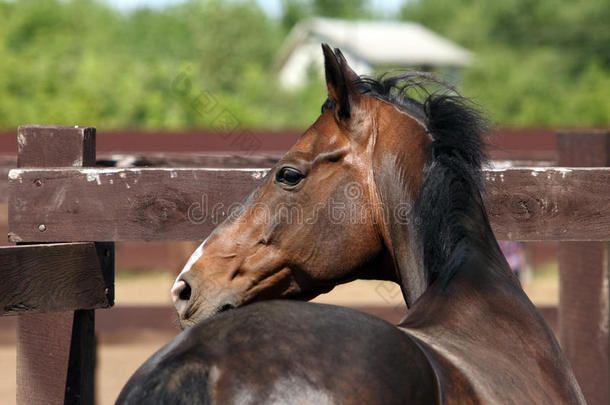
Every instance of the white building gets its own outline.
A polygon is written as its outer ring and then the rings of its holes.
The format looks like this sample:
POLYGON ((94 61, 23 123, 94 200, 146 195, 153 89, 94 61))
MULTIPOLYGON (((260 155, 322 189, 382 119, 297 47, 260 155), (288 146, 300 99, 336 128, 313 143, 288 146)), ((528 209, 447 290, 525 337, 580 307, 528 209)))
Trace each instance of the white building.
POLYGON ((473 55, 467 50, 431 31, 417 23, 407 22, 373 21, 353 21, 324 18, 312 18, 300 22, 294 27, 283 44, 278 56, 276 67, 280 82, 285 88, 295 88, 305 83, 308 71, 312 67, 323 71, 323 59, 320 44, 325 41, 332 47, 340 48, 355 71, 361 74, 371 74, 376 68, 415 67, 437 70, 441 68, 455 69, 468 65, 473 55))

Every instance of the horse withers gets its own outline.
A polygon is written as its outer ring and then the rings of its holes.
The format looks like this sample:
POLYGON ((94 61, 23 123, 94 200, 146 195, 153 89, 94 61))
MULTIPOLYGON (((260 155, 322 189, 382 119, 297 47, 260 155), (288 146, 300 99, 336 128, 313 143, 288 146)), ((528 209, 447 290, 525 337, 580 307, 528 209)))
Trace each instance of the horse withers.
POLYGON ((360 78, 349 67, 341 52, 323 45, 328 97, 318 118, 250 196, 241 209, 218 227, 193 255, 171 290, 181 324, 186 330, 145 363, 124 388, 118 403, 159 403, 187 398, 204 403, 472 403, 585 403, 577 383, 549 327, 514 278, 494 238, 482 201, 483 122, 468 100, 446 91, 424 94, 421 102, 410 94, 424 91, 431 77, 416 73, 397 74, 376 80, 360 78), (374 278, 399 282, 409 311, 397 328, 351 310, 290 301, 256 302, 276 298, 308 299, 355 278, 374 278), (303 219, 295 221, 285 213, 292 207, 303 219))

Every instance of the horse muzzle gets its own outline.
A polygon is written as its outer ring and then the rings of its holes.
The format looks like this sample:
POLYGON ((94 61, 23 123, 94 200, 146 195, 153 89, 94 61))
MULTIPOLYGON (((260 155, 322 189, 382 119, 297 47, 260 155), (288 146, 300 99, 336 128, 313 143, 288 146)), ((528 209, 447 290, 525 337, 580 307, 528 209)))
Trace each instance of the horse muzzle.
POLYGON ((171 289, 171 295, 174 306, 178 314, 181 327, 185 329, 200 321, 204 320, 222 312, 225 312, 238 306, 236 302, 236 294, 226 289, 212 290, 203 292, 199 289, 195 287, 194 283, 190 282, 188 274, 182 274, 176 280, 171 289))

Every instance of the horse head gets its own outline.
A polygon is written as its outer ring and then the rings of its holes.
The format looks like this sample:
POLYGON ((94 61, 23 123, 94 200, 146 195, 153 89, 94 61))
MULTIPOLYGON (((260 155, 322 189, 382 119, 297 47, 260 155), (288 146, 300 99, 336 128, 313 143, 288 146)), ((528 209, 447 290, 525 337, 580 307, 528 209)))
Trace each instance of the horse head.
POLYGON ((243 205, 213 231, 192 255, 172 288, 172 297, 184 328, 219 312, 263 299, 288 298, 307 300, 332 289, 335 285, 359 278, 381 279, 406 282, 403 292, 408 305, 421 293, 427 284, 422 272, 407 272, 406 268, 413 265, 407 253, 409 241, 408 228, 411 207, 417 195, 427 154, 426 145, 431 142, 421 117, 377 96, 370 82, 360 78, 350 67, 341 52, 323 45, 328 96, 320 115, 249 196, 243 205))

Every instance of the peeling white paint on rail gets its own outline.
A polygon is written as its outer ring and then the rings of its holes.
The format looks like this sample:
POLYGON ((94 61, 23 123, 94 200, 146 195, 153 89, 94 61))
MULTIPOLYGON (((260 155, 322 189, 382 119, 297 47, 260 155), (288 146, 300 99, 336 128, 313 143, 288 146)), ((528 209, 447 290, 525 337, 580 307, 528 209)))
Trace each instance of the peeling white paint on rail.
POLYGON ((92 182, 94 181, 99 185, 101 185, 101 181, 100 178, 99 173, 87 173, 86 176, 88 182, 92 182))
POLYGON ((22 180, 22 170, 18 169, 11 169, 8 174, 8 178, 11 180, 22 180))
MULTIPOLYGON (((604 272, 602 272, 602 285, 600 297, 600 304, 601 312, 599 328, 600 332, 607 335, 609 330, 610 316, 610 303, 607 298, 609 293, 609 279, 607 273, 609 270, 606 265, 606 268, 604 272)), ((604 249, 604 262, 608 264, 608 249, 604 249)))
POLYGON ((514 167, 500 168, 494 167, 485 169, 484 172, 486 180, 491 181, 496 181, 496 177, 500 179, 502 175, 514 172, 524 171, 529 172, 532 177, 537 177, 541 174, 546 174, 547 179, 552 179, 552 177, 561 174, 563 180, 568 175, 575 170, 579 172, 586 171, 599 171, 600 167, 580 167, 576 168, 570 167, 544 167, 516 166, 514 167))
POLYGON ((532 177, 537 177, 541 174, 546 174, 547 180, 552 180, 554 176, 558 176, 560 173, 562 179, 566 179, 566 176, 575 170, 580 171, 597 171, 601 168, 595 167, 582 167, 577 168, 567 167, 524 167, 517 166, 515 167, 500 168, 494 167, 485 169, 484 171, 486 180, 494 182, 498 180, 503 181, 504 174, 510 174, 511 172, 522 171, 528 171, 532 177))
POLYGON ((527 171, 540 173, 541 172, 554 172, 567 173, 571 172, 575 170, 580 171, 596 171, 604 168, 602 167, 580 167, 576 168, 572 167, 528 167, 525 166, 521 167, 497 168, 492 168, 484 169, 484 172, 492 174, 497 173, 508 173, 518 171, 527 171))
POLYGON ((265 170, 261 170, 259 171, 255 171, 251 174, 253 178, 258 180, 263 178, 267 173, 269 171, 265 170))
MULTIPOLYGON (((530 170, 533 177, 537 177, 541 173, 546 173, 549 180, 554 172, 561 173, 563 179, 565 178, 567 173, 573 172, 573 168, 557 167, 535 167, 533 168, 527 168, 527 170, 530 170)), ((514 169, 519 169, 518 167, 514 169)))
POLYGON ((33 168, 20 168, 12 169, 21 173, 47 171, 51 172, 66 171, 74 171, 80 174, 95 174, 106 175, 119 173, 119 175, 128 173, 139 174, 150 172, 165 172, 169 173, 174 172, 178 173, 183 172, 240 172, 256 174, 258 176, 265 176, 270 169, 268 168, 227 168, 205 167, 164 167, 126 168, 88 167, 84 168, 68 167, 48 168, 50 169, 31 167, 33 168))
MULTIPOLYGON (((103 184, 100 176, 104 175, 108 176, 109 175, 118 173, 120 178, 126 178, 127 176, 126 172, 130 172, 139 174, 142 169, 110 168, 79 168, 75 170, 81 174, 85 174, 88 182, 95 182, 99 185, 103 184)), ((113 182, 110 178, 109 182, 112 184, 113 182)))
POLYGON ((562 179, 565 179, 567 173, 570 173, 574 170, 569 168, 559 167, 561 168, 557 168, 554 170, 558 171, 562 173, 562 179))
POLYGON ((127 168, 75 168, 75 170, 82 174, 111 174, 131 171, 132 172, 138 172, 143 170, 139 168, 137 169, 127 168))
POLYGON ((17 137, 18 147, 20 151, 24 146, 28 145, 27 144, 27 139, 22 133, 18 133, 17 137))
POLYGON ((548 168, 544 168, 537 167, 529 169, 531 170, 531 174, 533 177, 537 177, 539 174, 540 173, 548 172, 548 168))

